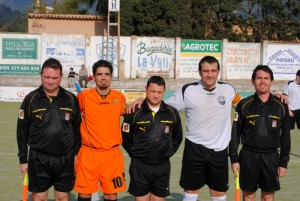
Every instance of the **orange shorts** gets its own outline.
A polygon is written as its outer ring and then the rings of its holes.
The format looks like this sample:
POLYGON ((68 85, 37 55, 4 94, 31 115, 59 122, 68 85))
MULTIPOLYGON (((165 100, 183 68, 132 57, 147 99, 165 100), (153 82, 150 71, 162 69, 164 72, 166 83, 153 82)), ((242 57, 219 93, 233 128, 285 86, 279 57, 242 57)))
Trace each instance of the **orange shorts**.
POLYGON ((100 189, 103 193, 108 194, 112 194, 120 192, 126 190, 125 174, 124 169, 124 158, 122 153, 119 147, 116 147, 109 150, 99 150, 93 149, 82 145, 77 157, 75 166, 76 178, 74 188, 78 193, 89 194, 96 192, 100 189))

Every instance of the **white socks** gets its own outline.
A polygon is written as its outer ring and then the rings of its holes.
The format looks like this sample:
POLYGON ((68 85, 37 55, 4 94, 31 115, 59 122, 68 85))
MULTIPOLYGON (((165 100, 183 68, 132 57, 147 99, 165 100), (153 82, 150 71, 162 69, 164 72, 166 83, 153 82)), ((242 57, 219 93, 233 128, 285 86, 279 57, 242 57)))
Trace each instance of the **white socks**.
POLYGON ((226 201, 226 193, 225 195, 218 197, 212 197, 212 201, 226 201))
POLYGON ((198 195, 199 194, 190 194, 185 192, 184 195, 183 201, 197 201, 198 195))
MULTIPOLYGON (((181 201, 197 201, 198 195, 199 194, 190 194, 185 192, 184 195, 183 200, 181 201)), ((211 197, 212 199, 212 201, 226 201, 226 193, 225 195, 218 197, 211 197)))

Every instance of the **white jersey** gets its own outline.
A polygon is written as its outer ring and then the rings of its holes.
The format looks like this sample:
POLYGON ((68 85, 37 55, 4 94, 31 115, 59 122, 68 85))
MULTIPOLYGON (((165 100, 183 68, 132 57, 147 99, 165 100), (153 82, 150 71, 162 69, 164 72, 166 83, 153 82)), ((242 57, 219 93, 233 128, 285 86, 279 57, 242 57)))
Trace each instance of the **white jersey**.
POLYGON ((166 103, 176 108, 178 111, 185 110, 187 132, 185 137, 194 143, 199 144, 205 147, 217 151, 224 150, 228 145, 231 138, 231 115, 232 103, 236 103, 242 98, 238 93, 237 95, 235 88, 227 83, 217 82, 216 88, 211 91, 204 89, 201 81, 185 85, 176 91, 173 96, 166 100, 166 103), (183 90, 185 87, 184 94, 183 98, 183 90))
POLYGON ((295 82, 295 79, 294 81, 290 81, 286 83, 283 93, 287 95, 288 97, 288 101, 289 109, 292 110, 296 110, 300 109, 300 85, 295 82))

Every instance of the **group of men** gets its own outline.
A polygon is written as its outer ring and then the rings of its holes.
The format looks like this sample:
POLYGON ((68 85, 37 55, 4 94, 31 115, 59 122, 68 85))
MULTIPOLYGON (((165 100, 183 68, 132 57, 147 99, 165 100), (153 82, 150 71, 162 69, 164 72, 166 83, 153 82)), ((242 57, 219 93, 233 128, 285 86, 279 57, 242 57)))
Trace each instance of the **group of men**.
MULTIPOLYGON (((150 77, 145 88, 146 98, 142 100, 137 100, 127 108, 125 95, 110 87, 113 70, 112 65, 103 59, 95 62, 92 68, 96 88, 84 90, 76 96, 61 87, 62 67, 58 60, 51 58, 43 63, 41 71, 41 86, 27 95, 20 108, 17 130, 20 168, 23 176, 28 172, 29 178, 29 189, 32 193, 33 201, 47 201, 49 187, 54 186, 56 201, 67 201, 73 188, 78 194, 78 201, 90 201, 93 193, 102 190, 104 201, 117 200, 117 193, 127 189, 125 180, 124 159, 120 146, 122 145, 131 158, 131 162, 129 170, 130 182, 128 191, 136 201, 163 201, 170 193, 169 183, 170 179, 170 159, 177 151, 182 141, 183 135, 179 111, 185 111, 186 121, 185 143, 180 180, 180 185, 184 190, 183 201, 196 201, 203 185, 208 185, 212 201, 226 201, 226 192, 229 187, 228 154, 231 160, 231 165, 234 175, 240 174, 240 181, 244 201, 255 200, 257 187, 262 189, 261 199, 265 201, 274 200, 275 191, 280 190, 279 177, 286 175, 290 149, 290 118, 288 105, 272 94, 270 89, 274 79, 272 70, 268 66, 258 65, 254 70, 251 79, 255 89, 254 95, 242 99, 234 87, 227 83, 217 81, 220 71, 219 61, 211 56, 206 56, 201 59, 198 70, 201 78, 198 82, 187 84, 181 87, 167 100, 163 101, 166 84, 163 78, 159 76, 150 77), (237 108, 231 127, 231 112, 232 106, 237 108), (120 126, 121 116, 125 116, 123 122, 120 126), (243 146, 238 154, 240 142, 243 146)), ((296 116, 296 108, 289 108, 296 116)), ((291 92, 287 89, 284 94, 290 96, 291 92)))
POLYGON ((87 88, 89 81, 89 74, 87 69, 85 65, 83 64, 82 64, 78 74, 76 73, 72 67, 71 67, 69 72, 68 75, 68 85, 71 89, 72 88, 75 86, 75 76, 79 76, 79 84, 81 88, 87 88))

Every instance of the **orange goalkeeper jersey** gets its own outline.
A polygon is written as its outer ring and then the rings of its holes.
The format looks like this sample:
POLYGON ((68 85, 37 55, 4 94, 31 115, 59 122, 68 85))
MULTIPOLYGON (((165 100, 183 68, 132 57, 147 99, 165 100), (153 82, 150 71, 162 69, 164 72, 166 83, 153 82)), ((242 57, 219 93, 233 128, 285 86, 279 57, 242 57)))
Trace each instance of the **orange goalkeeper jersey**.
POLYGON ((115 146, 122 144, 122 138, 120 124, 120 117, 125 113, 126 105, 126 98, 121 92, 111 89, 110 93, 105 97, 107 98, 102 98, 95 88, 91 89, 85 90, 78 94, 78 97, 82 118, 80 129, 82 140, 82 145, 83 145, 97 149, 109 149, 115 146))

